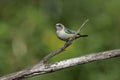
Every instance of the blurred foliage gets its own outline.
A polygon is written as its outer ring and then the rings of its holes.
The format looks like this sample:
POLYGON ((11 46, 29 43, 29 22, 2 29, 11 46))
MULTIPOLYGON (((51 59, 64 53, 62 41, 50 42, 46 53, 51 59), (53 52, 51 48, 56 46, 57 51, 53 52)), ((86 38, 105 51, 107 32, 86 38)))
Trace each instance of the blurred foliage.
MULTIPOLYGON (((84 20, 88 18, 90 19, 89 23, 84 28, 81 33, 83 34, 87 34, 90 36, 87 38, 83 38, 75 40, 72 45, 68 48, 62 53, 56 56, 49 60, 49 62, 53 62, 58 61, 91 53, 108 50, 119 48, 120 48, 120 0, 73 0, 75 1, 69 0, 0 0, 0 60, 0 76, 16 71, 20 70, 27 67, 35 64, 40 61, 41 58, 53 51, 61 47, 64 43, 64 42, 60 40, 56 37, 55 30, 55 24, 59 22, 65 24, 68 28, 72 29, 77 30, 84 20)), ((52 73, 38 76, 32 78, 24 79, 27 80, 120 80, 120 69, 119 71, 120 61, 119 63, 120 58, 116 58, 114 59, 104 60, 74 67, 66 69, 52 73)))

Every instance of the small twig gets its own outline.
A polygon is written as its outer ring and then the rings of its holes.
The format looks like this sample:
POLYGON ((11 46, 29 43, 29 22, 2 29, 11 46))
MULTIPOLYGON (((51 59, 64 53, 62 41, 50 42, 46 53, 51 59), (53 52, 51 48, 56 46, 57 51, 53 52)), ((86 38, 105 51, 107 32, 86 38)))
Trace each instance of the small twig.
POLYGON ((76 34, 80 33, 81 30, 84 26, 89 20, 90 19, 86 19, 84 22, 77 31, 76 34))
POLYGON ((78 38, 77 35, 77 34, 81 32, 80 31, 83 27, 83 26, 90 20, 86 19, 77 31, 75 35, 71 38, 59 49, 53 52, 52 52, 43 58, 40 62, 42 64, 44 64, 46 62, 52 57, 58 54, 63 51, 69 46, 70 46, 72 41, 77 38, 78 38))

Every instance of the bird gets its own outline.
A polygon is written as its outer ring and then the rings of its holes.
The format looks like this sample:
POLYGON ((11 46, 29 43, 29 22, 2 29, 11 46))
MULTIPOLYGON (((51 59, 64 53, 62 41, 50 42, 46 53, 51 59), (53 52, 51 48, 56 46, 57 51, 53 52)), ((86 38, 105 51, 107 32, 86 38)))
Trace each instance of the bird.
MULTIPOLYGON (((71 30, 67 28, 62 24, 61 23, 57 23, 55 26, 56 30, 56 34, 58 38, 64 41, 68 41, 69 39, 69 38, 73 37, 76 33, 76 31, 71 30)), ((81 35, 79 32, 76 37, 78 38, 81 37, 87 37, 89 35, 81 35)))

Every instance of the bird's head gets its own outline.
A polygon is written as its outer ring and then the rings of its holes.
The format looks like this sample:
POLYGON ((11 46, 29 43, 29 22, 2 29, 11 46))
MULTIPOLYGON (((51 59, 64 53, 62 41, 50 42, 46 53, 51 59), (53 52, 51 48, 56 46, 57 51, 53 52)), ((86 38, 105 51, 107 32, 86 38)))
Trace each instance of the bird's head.
POLYGON ((64 25, 60 23, 57 23, 55 26, 57 30, 63 30, 64 29, 64 25))

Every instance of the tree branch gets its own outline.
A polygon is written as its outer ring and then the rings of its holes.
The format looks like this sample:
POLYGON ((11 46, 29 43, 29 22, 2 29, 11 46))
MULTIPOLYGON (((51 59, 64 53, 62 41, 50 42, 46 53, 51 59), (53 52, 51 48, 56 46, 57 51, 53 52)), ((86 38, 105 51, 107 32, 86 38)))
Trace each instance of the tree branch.
POLYGON ((87 55, 83 56, 70 59, 65 60, 58 62, 57 62, 50 64, 45 64, 37 66, 35 66, 19 71, 15 73, 10 74, 2 77, 0 77, 0 80, 20 80, 20 79, 28 77, 38 75, 39 73, 39 75, 47 73, 55 72, 55 71, 70 67, 82 64, 85 64, 91 62, 102 60, 115 57, 120 57, 120 49, 116 49, 116 50, 105 51, 105 52, 94 53, 87 55))

